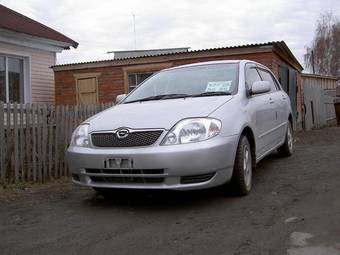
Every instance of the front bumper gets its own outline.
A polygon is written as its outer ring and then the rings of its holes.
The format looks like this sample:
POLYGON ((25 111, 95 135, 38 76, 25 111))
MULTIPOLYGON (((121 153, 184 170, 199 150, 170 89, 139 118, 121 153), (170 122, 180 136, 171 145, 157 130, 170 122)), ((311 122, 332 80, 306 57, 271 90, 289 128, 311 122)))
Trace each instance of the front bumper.
POLYGON ((188 144, 163 146, 156 144, 152 146, 129 148, 87 148, 70 146, 67 151, 66 156, 73 178, 73 182, 79 185, 92 187, 111 188, 148 189, 169 189, 178 190, 201 189, 221 185, 230 180, 232 173, 236 150, 238 142, 238 135, 225 137, 218 136, 206 141, 188 144), (108 167, 107 162, 108 158, 119 161, 127 159, 133 163, 128 168, 124 167, 108 167))

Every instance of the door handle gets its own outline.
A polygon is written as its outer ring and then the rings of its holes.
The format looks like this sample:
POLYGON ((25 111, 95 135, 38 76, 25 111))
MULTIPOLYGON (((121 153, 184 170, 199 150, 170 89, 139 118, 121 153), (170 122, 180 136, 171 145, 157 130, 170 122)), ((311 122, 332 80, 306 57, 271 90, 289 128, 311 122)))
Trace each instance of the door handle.
POLYGON ((272 98, 269 98, 269 103, 271 104, 275 103, 274 102, 272 98))

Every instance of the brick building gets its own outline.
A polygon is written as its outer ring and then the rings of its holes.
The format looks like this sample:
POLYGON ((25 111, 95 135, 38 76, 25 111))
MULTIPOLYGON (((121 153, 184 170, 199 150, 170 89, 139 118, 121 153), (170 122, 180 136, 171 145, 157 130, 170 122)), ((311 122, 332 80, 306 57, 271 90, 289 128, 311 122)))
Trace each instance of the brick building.
POLYGON ((52 67, 55 73, 55 104, 61 104, 104 103, 114 101, 117 95, 130 92, 137 85, 151 74, 165 68, 198 62, 221 60, 229 60, 246 59, 256 61, 270 68, 280 81, 285 91, 289 94, 296 117, 298 128, 301 124, 301 75, 302 67, 284 42, 271 42, 259 44, 254 44, 230 47, 195 50, 189 51, 189 48, 164 49, 160 50, 136 51, 130 51, 116 52, 113 59, 98 61, 58 65, 52 67))

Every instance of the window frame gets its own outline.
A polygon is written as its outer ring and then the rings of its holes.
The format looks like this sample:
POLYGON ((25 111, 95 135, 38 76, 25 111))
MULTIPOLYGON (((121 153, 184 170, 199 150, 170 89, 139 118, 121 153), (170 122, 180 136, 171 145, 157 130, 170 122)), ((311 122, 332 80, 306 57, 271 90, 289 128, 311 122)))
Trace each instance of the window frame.
POLYGON ((128 79, 128 74, 131 73, 140 73, 151 72, 156 73, 164 69, 165 69, 169 68, 173 66, 173 63, 171 62, 169 63, 162 63, 142 64, 130 66, 127 66, 122 68, 123 71, 124 93, 129 94, 128 79))
POLYGON ((247 70, 252 68, 255 69, 261 81, 263 80, 258 70, 258 66, 254 63, 248 62, 250 63, 246 63, 245 66, 244 79, 245 87, 248 95, 249 93, 249 92, 251 88, 251 87, 249 88, 246 83, 247 79, 247 70))
POLYGON ((262 76, 260 71, 261 71, 265 72, 269 74, 273 81, 274 87, 277 89, 274 91, 270 91, 267 93, 274 93, 281 90, 281 88, 276 80, 276 79, 272 73, 272 72, 265 68, 259 66, 256 68, 260 70, 259 73, 260 76, 263 81, 265 81, 263 77, 262 76))
POLYGON ((26 84, 27 74, 26 70, 27 66, 26 59, 24 56, 20 56, 16 55, 8 54, 0 52, 0 57, 4 57, 5 61, 5 81, 6 97, 4 103, 12 103, 10 104, 16 103, 23 104, 27 102, 27 97, 26 84), (22 99, 23 101, 21 103, 21 98, 19 101, 13 102, 9 102, 9 94, 10 96, 9 89, 9 68, 8 59, 10 58, 14 59, 18 59, 21 61, 22 65, 22 88, 19 88, 22 90, 23 96, 22 94, 22 99))
POLYGON ((128 89, 128 93, 132 92, 136 87, 144 81, 146 80, 157 72, 149 71, 144 72, 140 71, 142 72, 131 72, 127 73, 128 79, 128 85, 127 83, 128 89), (138 84, 137 85, 138 79, 138 75, 142 75, 143 74, 150 74, 147 78, 138 84), (135 77, 135 85, 131 86, 130 87, 129 81, 129 77, 130 75, 134 75, 135 77))

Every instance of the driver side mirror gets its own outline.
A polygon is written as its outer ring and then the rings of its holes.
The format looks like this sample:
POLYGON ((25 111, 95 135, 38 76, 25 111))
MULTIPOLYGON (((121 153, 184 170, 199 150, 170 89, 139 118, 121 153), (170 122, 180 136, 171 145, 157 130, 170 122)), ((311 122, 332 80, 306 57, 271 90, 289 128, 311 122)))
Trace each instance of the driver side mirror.
POLYGON ((127 95, 125 94, 121 94, 117 96, 115 102, 115 104, 119 104, 121 101, 125 99, 127 95))
POLYGON ((253 83, 250 93, 252 95, 254 95, 266 93, 270 91, 270 85, 268 81, 257 81, 253 83))

